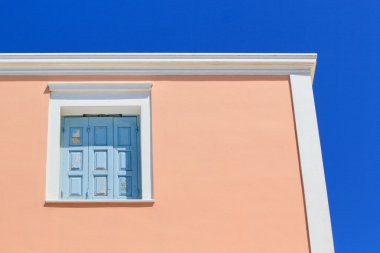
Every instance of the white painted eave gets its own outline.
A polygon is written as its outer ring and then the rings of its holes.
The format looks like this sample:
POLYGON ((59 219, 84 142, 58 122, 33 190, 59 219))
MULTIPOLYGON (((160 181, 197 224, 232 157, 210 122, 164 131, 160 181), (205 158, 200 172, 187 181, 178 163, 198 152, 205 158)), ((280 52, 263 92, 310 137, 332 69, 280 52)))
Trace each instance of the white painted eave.
POLYGON ((249 53, 24 53, 0 54, 0 75, 277 75, 306 74, 313 77, 315 69, 317 54, 277 54, 267 53, 263 54, 249 53))

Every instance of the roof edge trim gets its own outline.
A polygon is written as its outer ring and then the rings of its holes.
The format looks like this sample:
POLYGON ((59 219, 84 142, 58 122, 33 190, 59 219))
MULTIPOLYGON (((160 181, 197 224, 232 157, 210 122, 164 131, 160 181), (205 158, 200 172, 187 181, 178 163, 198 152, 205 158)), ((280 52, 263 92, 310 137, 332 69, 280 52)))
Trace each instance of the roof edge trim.
POLYGON ((316 65, 317 54, 307 54, 247 53, 4 53, 0 55, 0 75, 14 75, 18 76, 30 75, 34 76, 69 75, 143 75, 147 76, 156 75, 279 75, 302 74, 309 75, 313 78, 316 65))

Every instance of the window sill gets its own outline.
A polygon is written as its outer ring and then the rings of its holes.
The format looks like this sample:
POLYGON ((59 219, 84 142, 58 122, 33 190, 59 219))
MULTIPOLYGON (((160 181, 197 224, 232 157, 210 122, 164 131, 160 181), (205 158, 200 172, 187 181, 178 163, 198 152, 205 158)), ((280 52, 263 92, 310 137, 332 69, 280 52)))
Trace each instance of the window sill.
POLYGON ((124 207, 122 206, 129 207, 150 207, 154 205, 155 201, 155 199, 131 199, 127 200, 46 200, 44 206, 47 207, 103 207, 124 207))

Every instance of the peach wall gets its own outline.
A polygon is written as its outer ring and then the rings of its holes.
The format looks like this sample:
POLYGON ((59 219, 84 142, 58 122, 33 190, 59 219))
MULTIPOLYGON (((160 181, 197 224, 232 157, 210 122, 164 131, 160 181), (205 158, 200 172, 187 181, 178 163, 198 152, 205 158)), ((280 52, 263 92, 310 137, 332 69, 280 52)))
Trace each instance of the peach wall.
POLYGON ((0 153, 1 167, 0 252, 58 252, 136 252, 140 253, 235 252, 302 253, 309 252, 305 214, 291 99, 288 77, 58 77, 2 77, 0 81, 1 140, 0 153), (153 80, 152 99, 154 187, 156 202, 153 206, 68 205, 64 206, 44 206, 48 103, 49 95, 45 91, 48 80, 153 80))

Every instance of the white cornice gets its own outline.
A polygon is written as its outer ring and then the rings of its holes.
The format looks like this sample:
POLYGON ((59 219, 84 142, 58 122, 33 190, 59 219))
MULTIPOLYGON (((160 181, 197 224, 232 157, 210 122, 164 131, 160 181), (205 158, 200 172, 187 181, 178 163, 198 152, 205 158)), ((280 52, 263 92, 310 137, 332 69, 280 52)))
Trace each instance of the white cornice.
POLYGON ((306 74, 313 77, 315 69, 317 54, 264 54, 242 53, 32 53, 30 54, 0 54, 0 75, 277 75, 306 74))

